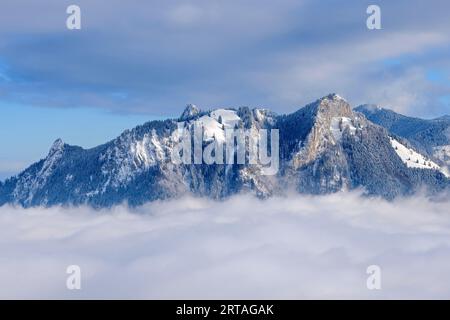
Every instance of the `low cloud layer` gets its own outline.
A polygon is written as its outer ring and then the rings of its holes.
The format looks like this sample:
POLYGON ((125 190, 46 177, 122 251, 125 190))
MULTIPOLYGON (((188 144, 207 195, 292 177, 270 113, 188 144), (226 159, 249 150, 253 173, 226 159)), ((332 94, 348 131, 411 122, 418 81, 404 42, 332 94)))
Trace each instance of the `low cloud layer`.
POLYGON ((392 203, 377 199, 362 198, 357 194, 338 194, 322 197, 313 197, 296 195, 262 201, 249 196, 238 196, 222 202, 193 198, 187 198, 166 202, 157 202, 132 210, 125 207, 116 207, 110 210, 98 211, 88 208, 43 208, 24 209, 5 206, 0 208, 0 298, 297 298, 449 298, 450 291, 450 215, 448 202, 431 202, 421 197, 398 200, 392 203), (371 291, 366 288, 366 267, 376 264, 382 268, 382 290, 371 291), (73 264, 81 266, 82 278, 82 290, 66 290, 66 267, 73 264))

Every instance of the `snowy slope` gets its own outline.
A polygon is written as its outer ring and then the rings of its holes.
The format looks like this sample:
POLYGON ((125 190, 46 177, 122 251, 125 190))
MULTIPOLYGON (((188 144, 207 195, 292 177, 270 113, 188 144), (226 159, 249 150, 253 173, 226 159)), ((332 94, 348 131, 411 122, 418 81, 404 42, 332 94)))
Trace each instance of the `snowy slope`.
POLYGON ((211 117, 225 126, 225 128, 232 128, 241 121, 241 118, 238 116, 236 110, 218 109, 211 112, 211 117))
POLYGON ((412 168, 424 169, 435 170, 442 172, 446 177, 450 177, 447 171, 439 166, 439 165, 432 161, 427 157, 402 144, 394 138, 390 138, 391 144, 397 154, 407 166, 407 167, 412 168))

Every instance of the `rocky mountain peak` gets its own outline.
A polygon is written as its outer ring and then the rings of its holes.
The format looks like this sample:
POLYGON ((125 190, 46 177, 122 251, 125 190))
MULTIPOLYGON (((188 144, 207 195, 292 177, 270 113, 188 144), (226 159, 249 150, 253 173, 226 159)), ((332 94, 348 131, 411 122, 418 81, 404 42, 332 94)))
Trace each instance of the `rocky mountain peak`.
POLYGON ((294 167, 298 168, 313 162, 321 156, 324 151, 328 149, 329 146, 339 144, 343 135, 348 127, 350 134, 354 134, 359 126, 360 119, 354 114, 350 105, 345 99, 334 93, 332 93, 319 99, 314 103, 306 107, 312 116, 312 126, 301 148, 298 153, 294 155, 293 160, 294 167))
POLYGON ((59 139, 55 140, 51 147, 49 152, 49 156, 54 155, 54 154, 62 151, 63 149, 65 144, 62 139, 58 138, 59 139))
POLYGON ((186 120, 195 116, 199 114, 200 112, 200 110, 196 105, 192 104, 188 104, 185 108, 180 118, 180 120, 186 120))
POLYGON ((334 93, 332 93, 318 100, 317 109, 317 114, 324 116, 327 118, 336 117, 351 117, 353 113, 352 114, 352 109, 349 103, 345 99, 338 95, 334 93))

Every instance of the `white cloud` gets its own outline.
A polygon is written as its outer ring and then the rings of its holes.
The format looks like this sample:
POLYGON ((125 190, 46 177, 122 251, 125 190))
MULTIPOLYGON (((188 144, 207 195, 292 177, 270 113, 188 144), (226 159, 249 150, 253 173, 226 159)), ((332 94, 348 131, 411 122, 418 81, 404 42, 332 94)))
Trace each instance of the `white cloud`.
POLYGON ((272 62, 257 72, 248 74, 249 80, 267 89, 271 104, 277 100, 282 99, 285 105, 291 105, 293 110, 331 92, 337 92, 341 94, 355 105, 367 103, 372 103, 388 106, 399 111, 417 115, 442 114, 442 111, 430 110, 430 106, 437 105, 435 98, 448 93, 448 88, 438 90, 435 86, 426 79, 427 68, 422 65, 416 66, 403 61, 400 70, 383 66, 384 62, 390 59, 403 59, 405 55, 419 55, 431 49, 449 45, 449 37, 443 33, 435 32, 420 32, 408 31, 373 34, 369 32, 364 37, 348 39, 339 43, 321 44, 307 48, 299 45, 288 52, 281 52, 277 57, 271 57, 272 62))
POLYGON ((357 194, 338 194, 324 197, 292 196, 261 201, 249 196, 238 196, 222 202, 191 198, 151 204, 132 210, 121 206, 99 212, 88 208, 40 208, 28 209, 0 207, 0 298, 447 298, 450 293, 450 217, 447 202, 431 202, 421 197, 387 202, 376 199, 363 199, 357 194), (81 265, 82 273, 82 291, 70 291, 65 288, 66 267, 73 264, 81 265), (382 291, 370 291, 366 289, 366 267, 372 264, 378 264, 382 270, 382 291))

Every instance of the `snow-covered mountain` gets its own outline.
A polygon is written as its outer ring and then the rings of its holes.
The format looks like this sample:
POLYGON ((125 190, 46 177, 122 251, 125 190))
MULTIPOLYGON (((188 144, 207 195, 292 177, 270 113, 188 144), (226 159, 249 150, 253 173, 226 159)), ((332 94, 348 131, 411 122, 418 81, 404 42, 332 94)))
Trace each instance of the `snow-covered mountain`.
POLYGON ((68 145, 58 139, 51 148, 46 158, 37 162, 18 175, 0 183, 0 204, 11 203, 26 206, 67 204, 74 205, 87 204, 97 207, 105 207, 124 202, 137 206, 148 201, 178 197, 187 193, 219 199, 242 192, 252 192, 263 198, 293 190, 303 193, 322 194, 362 188, 369 195, 378 195, 391 199, 397 196, 411 194, 423 187, 431 193, 449 190, 450 180, 445 166, 436 153, 429 153, 415 142, 409 141, 407 136, 375 124, 366 118, 367 111, 361 107, 356 113, 345 100, 336 94, 331 94, 312 103, 291 114, 279 115, 265 109, 251 109, 247 107, 203 111, 193 105, 188 105, 179 118, 162 121, 153 121, 124 132, 117 138, 107 143, 91 149, 68 145), (276 175, 263 175, 264 168, 259 164, 175 164, 171 159, 171 155, 178 141, 180 127, 191 132, 197 126, 202 127, 205 141, 220 141, 224 139, 225 130, 230 128, 279 130, 279 169, 276 175))
POLYGON ((434 119, 428 120, 404 116, 391 110, 372 105, 363 105, 354 109, 362 113, 371 121, 385 128, 390 132, 406 140, 417 150, 431 158, 436 160, 438 164, 446 170, 446 172, 450 172, 450 116, 444 116, 434 119))

